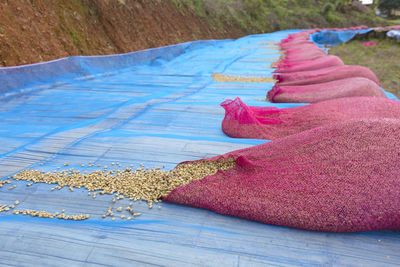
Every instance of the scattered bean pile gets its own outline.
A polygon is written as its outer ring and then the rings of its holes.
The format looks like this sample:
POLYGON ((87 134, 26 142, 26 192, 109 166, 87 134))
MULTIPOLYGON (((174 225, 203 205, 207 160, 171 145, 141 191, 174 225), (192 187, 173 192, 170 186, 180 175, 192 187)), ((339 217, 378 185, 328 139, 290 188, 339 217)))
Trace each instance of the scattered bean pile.
POLYGON ((32 210, 26 209, 28 210, 13 210, 13 214, 29 215, 33 217, 51 218, 55 218, 67 220, 76 220, 74 221, 84 220, 88 219, 90 216, 89 214, 71 215, 67 215, 63 212, 61 212, 49 213, 45 211, 40 211, 32 210))
MULTIPOLYGON (((133 201, 146 201, 151 209, 154 202, 160 202, 161 197, 166 196, 174 189, 187 184, 194 180, 199 180, 206 176, 214 174, 219 170, 227 170, 235 165, 234 159, 224 159, 216 161, 199 161, 179 165, 174 169, 170 171, 163 170, 158 167, 148 169, 142 166, 134 171, 129 167, 122 170, 118 169, 109 170, 106 166, 101 170, 89 172, 71 169, 49 172, 42 172, 38 170, 26 169, 14 175, 12 178, 18 180, 30 181, 26 186, 30 186, 34 183, 44 183, 57 185, 52 190, 68 187, 72 192, 76 188, 84 188, 89 191, 88 195, 96 198, 98 194, 117 194, 112 200, 113 204, 118 200, 126 197, 133 201)), ((14 210, 12 214, 28 215, 37 217, 56 218, 70 220, 84 220, 89 218, 90 214, 72 215, 65 215, 64 212, 49 213, 44 211, 28 210, 14 210)), ((117 207, 114 213, 113 208, 110 206, 102 218, 111 216, 114 221, 116 212, 128 211, 130 216, 120 215, 121 219, 131 220, 133 217, 141 215, 131 209, 132 203, 127 208, 117 207)), ((0 207, 0 211, 7 211, 14 208, 14 205, 5 205, 0 207)), ((11 182, 9 181, 1 181, 0 185, 11 182)))
POLYGON ((89 218, 91 216, 88 214, 72 215, 68 215, 64 214, 65 210, 60 211, 62 212, 49 213, 45 211, 29 210, 30 209, 23 210, 19 210, 15 209, 16 205, 19 205, 20 203, 17 199, 14 203, 9 205, 5 204, 4 205, 0 205, 0 213, 2 212, 6 212, 11 210, 13 211, 12 213, 16 215, 29 215, 33 217, 51 218, 55 218, 67 220, 85 220, 89 218))
POLYGON ((258 47, 261 49, 278 50, 280 50, 282 49, 278 46, 262 46, 264 47, 258 47))
POLYGON ((3 180, 5 181, 0 181, 0 188, 4 186, 5 184, 9 184, 12 182, 8 180, 3 180))
POLYGON ((217 82, 236 82, 255 83, 274 83, 275 81, 273 78, 269 77, 250 77, 236 76, 226 75, 215 73, 213 73, 212 76, 214 81, 217 82))
POLYGON ((6 211, 8 211, 15 208, 15 205, 18 205, 19 203, 18 199, 17 201, 13 202, 15 203, 10 205, 4 204, 5 205, 0 205, 0 213, 6 211))

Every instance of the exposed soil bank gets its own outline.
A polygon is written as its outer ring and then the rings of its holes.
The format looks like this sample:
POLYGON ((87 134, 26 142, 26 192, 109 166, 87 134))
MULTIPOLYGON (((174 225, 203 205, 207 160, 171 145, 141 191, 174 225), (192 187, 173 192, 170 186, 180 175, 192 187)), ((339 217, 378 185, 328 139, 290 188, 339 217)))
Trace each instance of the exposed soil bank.
MULTIPOLYGON (((0 66, 9 66, 40 62, 73 55, 92 55, 122 53, 193 40, 235 38, 248 34, 272 31, 286 28, 331 26, 335 19, 341 27, 343 23, 331 10, 327 13, 320 1, 308 0, 291 1, 296 4, 283 6, 276 1, 271 2, 254 0, 244 1, 240 0, 230 1, 221 0, 217 1, 202 0, 198 1, 180 0, 94 0, 1 0, 0 5, 0 66), (289 16, 292 20, 282 18, 289 16), (307 18, 308 10, 311 15, 307 18), (302 9, 295 6, 302 5, 302 9)), ((352 25, 374 23, 374 19, 367 18, 365 12, 357 11, 360 15, 358 20, 355 16, 345 15, 352 18, 345 22, 352 25)))

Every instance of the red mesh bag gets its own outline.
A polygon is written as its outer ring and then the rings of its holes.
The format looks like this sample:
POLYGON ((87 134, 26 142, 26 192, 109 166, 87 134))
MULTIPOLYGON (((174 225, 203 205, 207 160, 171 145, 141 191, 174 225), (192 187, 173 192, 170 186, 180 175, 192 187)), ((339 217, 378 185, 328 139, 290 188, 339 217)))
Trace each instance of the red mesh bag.
POLYGON ((297 85, 308 85, 328 82, 347 78, 358 77, 363 77, 375 82, 377 85, 381 85, 378 79, 374 73, 366 67, 354 65, 345 65, 343 66, 337 66, 316 70, 297 72, 288 73, 276 74, 272 77, 277 80, 277 84, 282 86, 297 85))
POLYGON ((368 79, 360 77, 350 78, 321 83, 307 85, 289 86, 283 86, 278 83, 267 93, 267 97, 271 102, 280 103, 313 103, 331 99, 346 97, 367 96, 381 97, 386 98, 386 96, 382 89, 375 83, 368 79))
POLYGON ((316 45, 312 42, 303 40, 295 40, 297 41, 293 41, 279 44, 282 49, 284 50, 295 47, 299 45, 307 44, 311 44, 316 45))
POLYGON ((298 35, 294 34, 289 35, 286 39, 280 40, 282 41, 278 44, 283 44, 292 42, 303 41, 309 41, 309 35, 307 34, 298 35))
POLYGON ((172 191, 164 200, 185 205, 212 210, 218 213, 235 216, 270 224, 309 230, 335 232, 352 232, 376 230, 400 230, 400 121, 392 119, 347 121, 322 127, 316 128, 249 148, 235 151, 207 160, 217 160, 223 158, 232 158, 237 162, 234 167, 192 182, 188 185, 179 187, 172 191))
POLYGON ((293 34, 289 35, 286 39, 281 40, 278 44, 279 45, 287 44, 291 43, 300 42, 309 41, 310 39, 309 34, 311 33, 305 32, 300 32, 302 33, 293 34))
POLYGON ((286 49, 283 49, 288 53, 300 53, 311 50, 314 51, 319 51, 324 52, 323 50, 318 47, 313 43, 305 43, 303 44, 298 44, 294 46, 290 47, 286 49))
POLYGON ((369 27, 365 25, 360 25, 358 26, 346 28, 325 28, 325 30, 343 31, 352 30, 354 31, 357 30, 369 29, 369 27))
POLYGON ((282 59, 281 61, 285 63, 287 62, 304 61, 308 60, 312 60, 327 56, 327 54, 323 51, 319 49, 308 49, 310 50, 300 51, 302 52, 294 51, 286 51, 284 57, 283 61, 282 59))
POLYGON ((295 62, 283 62, 279 64, 278 63, 278 68, 273 72, 277 73, 286 73, 303 71, 316 70, 329 67, 338 66, 343 66, 344 64, 342 60, 339 57, 331 55, 327 55, 329 56, 322 57, 314 60, 295 62))
POLYGON ((310 37, 305 37, 307 38, 293 38, 291 39, 289 38, 281 40, 281 42, 277 43, 277 44, 281 46, 284 45, 288 45, 290 46, 294 44, 299 43, 309 42, 310 37))
POLYGON ((309 40, 309 36, 310 34, 315 32, 319 30, 317 29, 313 30, 303 31, 297 33, 291 34, 285 39, 281 41, 284 42, 286 42, 294 40, 302 39, 307 40, 309 40))
POLYGON ((303 106, 279 109, 274 107, 266 107, 248 106, 242 102, 239 98, 224 101, 221 105, 225 110, 225 116, 221 126, 224 133, 231 137, 239 138, 265 139, 270 140, 280 138, 314 128, 333 123, 355 119, 380 118, 391 118, 400 119, 400 102, 383 98, 369 97, 352 97, 348 98, 340 98, 303 106))

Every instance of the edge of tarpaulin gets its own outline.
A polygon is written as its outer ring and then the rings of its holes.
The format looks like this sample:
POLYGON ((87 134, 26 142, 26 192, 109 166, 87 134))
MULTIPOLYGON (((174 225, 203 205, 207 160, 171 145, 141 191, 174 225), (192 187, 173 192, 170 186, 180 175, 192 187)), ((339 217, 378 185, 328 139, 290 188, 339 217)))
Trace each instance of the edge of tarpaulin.
POLYGON ((192 50, 198 49, 210 45, 215 45, 221 43, 233 41, 233 39, 224 39, 222 40, 204 40, 194 41, 131 52, 119 54, 105 55, 81 56, 71 56, 48 61, 18 66, 0 67, 0 79, 1 83, 0 92, 0 96, 4 97, 8 93, 28 87, 37 86, 50 83, 63 81, 91 75, 107 73, 125 68, 143 64, 148 64, 159 59, 168 60, 192 50))

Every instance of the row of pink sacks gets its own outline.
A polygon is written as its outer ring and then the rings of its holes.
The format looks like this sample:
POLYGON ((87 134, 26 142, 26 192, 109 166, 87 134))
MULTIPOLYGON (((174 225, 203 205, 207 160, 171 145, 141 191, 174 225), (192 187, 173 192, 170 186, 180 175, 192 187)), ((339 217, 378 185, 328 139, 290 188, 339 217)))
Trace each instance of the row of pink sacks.
POLYGON ((386 98, 360 96, 358 97, 349 97, 332 99, 298 107, 282 108, 270 107, 248 106, 238 98, 234 100, 225 100, 221 105, 225 110, 225 116, 222 123, 222 129, 224 133, 233 138, 243 138, 272 140, 295 134, 315 128, 335 123, 356 119, 400 119, 400 101, 391 100, 386 98))
POLYGON ((400 25, 393 25, 391 26, 377 27, 373 28, 373 30, 378 31, 383 31, 396 30, 400 30, 400 25))
POLYGON ((264 223, 307 230, 333 232, 354 232, 378 230, 400 230, 400 171, 399 167, 400 135, 400 119, 362 119, 360 120, 348 120, 315 128, 262 144, 204 160, 209 161, 224 159, 230 159, 235 162, 235 166, 225 171, 220 170, 214 174, 175 189, 162 200, 207 209, 223 214, 235 216, 264 223))
MULTIPOLYGON (((227 159, 235 160, 235 166, 225 171, 220 170, 216 173, 175 189, 162 200, 212 210, 218 213, 240 217, 265 223, 308 230, 336 232, 352 232, 376 230, 400 230, 400 171, 398 167, 400 163, 400 102, 381 97, 366 96, 362 88, 350 91, 354 84, 374 85, 368 90, 373 90, 379 81, 368 71, 362 77, 341 79, 341 84, 334 80, 326 82, 325 92, 317 83, 309 85, 292 85, 290 89, 293 95, 299 89, 308 97, 306 102, 314 102, 316 95, 322 95, 329 100, 294 108, 257 107, 245 105, 240 99, 228 100, 221 104, 227 110, 222 125, 223 131, 231 137, 241 138, 274 139, 270 142, 203 160, 208 161, 227 159), (339 98, 344 95, 353 97, 339 98), (337 95, 331 96, 335 90, 337 95)), ((340 59, 327 56, 315 58, 313 62, 299 61, 291 61, 289 66, 280 65, 281 69, 285 68, 289 74, 291 69, 315 70, 321 68, 324 62, 330 62, 330 68, 344 66, 340 59)), ((300 44, 308 41, 308 32, 301 32, 281 42, 290 50, 289 44, 300 44)), ((304 82, 304 77, 297 75, 295 79, 285 81, 290 82, 297 80, 304 82)), ((311 47, 307 44, 297 51, 305 51, 311 47)), ((342 75, 346 72, 335 71, 342 75)))
POLYGON ((400 102, 383 98, 369 97, 352 97, 335 99, 299 107, 283 109, 267 107, 248 107, 238 99, 225 101, 222 105, 227 111, 222 127, 228 135, 234 137, 274 139, 270 142, 244 149, 234 151, 215 157, 203 160, 210 161, 229 159, 235 162, 235 166, 225 171, 220 170, 216 173, 175 189, 162 200, 211 210, 218 213, 235 216, 264 223, 307 230, 331 232, 354 232, 378 230, 400 230, 400 168, 400 102))
MULTIPOLYGON (((391 118, 400 119, 400 102, 389 100, 379 85, 379 80, 373 72, 366 67, 344 65, 343 61, 338 57, 326 54, 312 42, 309 41, 311 34, 320 30, 316 29, 292 34, 287 38, 282 40, 279 44, 286 53, 285 59, 281 60, 276 71, 280 73, 274 76, 277 80, 276 84, 268 93, 268 98, 273 102, 300 103, 316 103, 310 105, 294 108, 280 109, 272 107, 263 107, 247 106, 238 98, 234 100, 227 100, 221 104, 225 111, 225 117, 222 123, 222 130, 229 136, 237 138, 248 138, 272 140, 294 134, 317 127, 346 120, 365 118, 391 118), (322 53, 324 55, 314 60, 296 61, 290 59, 299 54, 312 58, 322 53)), ((351 29, 365 29, 364 25, 351 29)))
MULTIPOLYGON (((281 41, 280 46, 285 52, 285 57, 278 62, 274 77, 277 81, 274 87, 268 92, 267 97, 271 102, 309 103, 313 103, 321 101, 340 97, 363 96, 386 97, 380 86, 380 82, 374 73, 367 68, 360 66, 345 65, 341 59, 332 55, 328 55, 311 41, 309 41, 309 35, 319 30, 313 30, 293 34, 281 41)), ((353 29, 365 29, 364 25, 353 29)))

